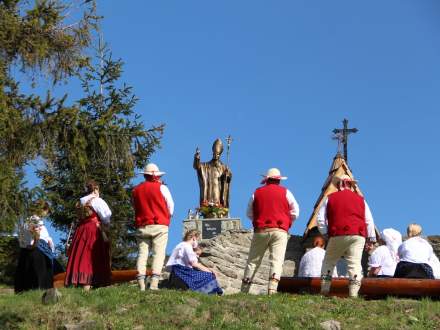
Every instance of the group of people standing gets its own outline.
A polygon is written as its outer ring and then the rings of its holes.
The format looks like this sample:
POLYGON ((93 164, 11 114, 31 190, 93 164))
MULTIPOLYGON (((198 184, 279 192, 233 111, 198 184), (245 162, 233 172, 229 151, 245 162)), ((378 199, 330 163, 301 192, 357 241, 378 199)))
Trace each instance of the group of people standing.
MULTIPOLYGON (((319 211, 317 222, 321 236, 315 242, 315 249, 328 245, 325 253, 315 252, 314 257, 308 257, 318 267, 321 278, 321 293, 326 294, 330 292, 331 279, 335 274, 335 266, 342 257, 345 261, 349 280, 349 295, 357 297, 363 275, 361 261, 364 247, 370 247, 377 242, 373 218, 366 200, 355 192, 356 181, 346 175, 334 178, 337 191, 327 196, 319 211)), ((270 270, 267 289, 268 294, 276 293, 281 276, 288 239, 288 231, 299 215, 299 206, 292 193, 280 183, 286 179, 277 168, 270 168, 263 177, 262 185, 251 195, 246 214, 252 221, 254 231, 240 291, 249 292, 257 271, 267 250, 269 251, 270 270)), ((147 289, 157 290, 165 260, 169 226, 174 210, 174 203, 168 187, 162 183, 161 178, 164 174, 155 164, 149 163, 143 171, 145 181, 135 187, 132 193, 132 200, 135 213, 136 236, 139 250, 137 261, 137 280, 141 292, 147 289), (151 273, 147 273, 147 263, 152 252, 151 273)), ((107 231, 110 224, 111 212, 107 204, 99 195, 99 187, 93 180, 87 184, 87 195, 81 198, 77 206, 79 222, 69 246, 65 285, 83 286, 85 290, 109 284, 111 279, 110 248, 107 231)), ((408 234, 411 238, 401 244, 394 230, 384 230, 383 237, 387 250, 379 246, 370 257, 371 274, 375 276, 387 275, 391 267, 384 256, 388 253, 396 263, 395 274, 412 274, 426 272, 426 278, 434 278, 433 272, 428 261, 435 257, 431 246, 420 237, 421 227, 412 226, 408 234)), ((214 271, 200 263, 196 251, 201 234, 195 230, 191 230, 184 234, 183 241, 175 247, 166 265, 171 274, 166 287, 191 290, 211 294, 222 294, 214 271)), ((46 244, 51 250, 51 240, 45 240, 40 229, 40 249, 45 256, 46 244)), ((34 246, 36 238, 27 242, 26 248, 34 246)))
POLYGON ((421 237, 422 229, 419 224, 409 224, 407 231, 408 239, 402 243, 402 236, 397 230, 390 228, 384 229, 377 239, 372 215, 367 203, 354 190, 356 181, 345 175, 336 178, 337 192, 330 194, 323 202, 318 214, 317 221, 320 234, 314 238, 314 247, 302 257, 299 269, 299 276, 306 277, 314 277, 321 276, 321 294, 329 294, 332 277, 341 277, 340 273, 336 271, 338 261, 345 260, 349 281, 349 296, 357 297, 363 275, 361 260, 364 249, 369 254, 368 263, 368 277, 382 277, 440 279, 440 263, 429 242, 421 237), (327 239, 327 251, 323 250, 327 239))

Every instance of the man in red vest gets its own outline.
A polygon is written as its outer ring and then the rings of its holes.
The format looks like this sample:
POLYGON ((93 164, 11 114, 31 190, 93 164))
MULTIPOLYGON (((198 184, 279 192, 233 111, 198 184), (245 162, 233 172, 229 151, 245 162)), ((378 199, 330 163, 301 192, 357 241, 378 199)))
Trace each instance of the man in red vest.
POLYGON ((254 233, 245 270, 241 291, 248 293, 255 275, 261 263, 266 250, 269 249, 270 270, 268 288, 268 294, 275 294, 281 276, 288 238, 288 231, 292 224, 299 214, 299 207, 292 193, 286 188, 280 185, 280 181, 285 179, 277 168, 270 168, 262 181, 263 186, 257 189, 252 196, 248 204, 247 215, 252 221, 254 229, 254 233))
POLYGON ((369 207, 364 198, 354 191, 357 182, 347 175, 343 175, 339 177, 335 177, 335 181, 338 191, 328 195, 324 201, 318 213, 317 220, 318 228, 321 233, 329 237, 326 255, 323 261, 321 272, 321 294, 328 295, 330 289, 333 270, 338 260, 343 256, 347 263, 347 269, 349 277, 349 297, 357 297, 363 275, 361 261, 366 240, 373 243, 376 239, 374 221, 369 207))
POLYGON ((165 258, 166 248, 168 237, 168 229, 174 209, 174 203, 169 190, 166 185, 162 184, 160 178, 166 172, 161 172, 155 164, 150 163, 145 168, 143 172, 145 181, 134 188, 132 194, 133 204, 135 211, 135 225, 137 229, 136 235, 139 249, 139 253, 137 261, 138 281, 141 291, 145 290, 146 269, 149 252, 152 251, 153 255, 152 266, 152 274, 150 284, 150 290, 157 290, 159 281, 165 258))

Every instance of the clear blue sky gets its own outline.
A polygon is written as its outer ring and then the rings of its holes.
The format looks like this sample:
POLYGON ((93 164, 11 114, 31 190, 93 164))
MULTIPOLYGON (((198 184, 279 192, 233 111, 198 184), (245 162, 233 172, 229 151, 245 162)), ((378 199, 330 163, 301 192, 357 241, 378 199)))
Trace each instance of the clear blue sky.
POLYGON ((439 124, 440 120, 440 1, 360 1, 196 1, 179 1, 100 1, 97 8, 104 17, 102 28, 115 57, 121 57, 125 63, 124 81, 133 86, 140 100, 136 110, 148 125, 166 123, 162 149, 150 159, 166 172, 165 179, 177 204, 171 227, 169 250, 181 239, 182 223, 188 210, 198 205, 198 182, 191 163, 196 146, 200 146, 202 160, 211 160, 211 143, 218 137, 225 139, 230 133, 233 138, 230 163, 233 173, 231 200, 231 214, 242 218, 244 227, 250 228, 250 221, 244 217, 249 196, 260 183, 260 175, 270 167, 278 167, 289 179, 284 183, 296 196, 301 208, 300 218, 294 223, 291 233, 302 234, 337 149, 335 141, 330 139, 332 129, 341 126, 341 120, 346 117, 360 132, 350 138, 349 163, 372 210, 378 228, 393 227, 403 232, 409 222, 416 221, 422 225, 426 234, 440 234, 438 207, 438 189, 440 182, 439 124))

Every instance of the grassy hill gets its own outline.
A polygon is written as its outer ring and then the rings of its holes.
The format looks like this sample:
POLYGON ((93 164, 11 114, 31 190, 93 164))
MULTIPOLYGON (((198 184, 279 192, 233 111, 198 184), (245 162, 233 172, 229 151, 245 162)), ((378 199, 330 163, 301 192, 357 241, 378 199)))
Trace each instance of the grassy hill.
POLYGON ((80 329, 74 326, 81 325, 83 329, 171 329, 175 328, 186 329, 319 329, 321 322, 328 320, 340 321, 342 329, 440 329, 440 301, 395 299, 368 301, 361 299, 342 299, 305 295, 300 296, 280 294, 273 296, 256 296, 240 294, 222 297, 202 295, 190 292, 181 292, 169 290, 163 290, 156 292, 140 292, 135 285, 125 285, 99 289, 86 293, 79 289, 61 289, 62 297, 59 303, 52 305, 41 305, 41 291, 28 292, 20 295, 15 295, 6 289, 0 289, 0 329, 80 329))

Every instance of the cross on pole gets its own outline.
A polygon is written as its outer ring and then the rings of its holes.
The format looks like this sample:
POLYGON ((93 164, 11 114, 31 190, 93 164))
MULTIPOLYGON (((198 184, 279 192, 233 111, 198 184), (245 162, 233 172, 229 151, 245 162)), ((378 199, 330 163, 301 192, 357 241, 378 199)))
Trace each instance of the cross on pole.
POLYGON ((227 144, 227 159, 226 164, 229 165, 230 149, 231 144, 233 140, 232 139, 231 135, 229 135, 226 140, 227 144))
POLYGON ((347 149, 348 142, 348 138, 349 134, 358 132, 358 128, 348 128, 348 120, 344 118, 343 123, 343 128, 341 129, 334 129, 333 132, 340 143, 344 144, 344 158, 346 162, 348 162, 347 149))

